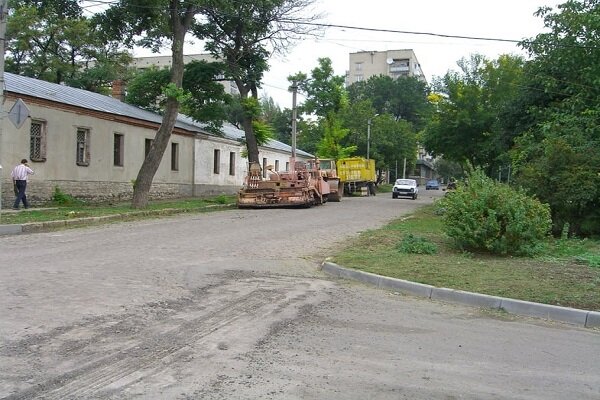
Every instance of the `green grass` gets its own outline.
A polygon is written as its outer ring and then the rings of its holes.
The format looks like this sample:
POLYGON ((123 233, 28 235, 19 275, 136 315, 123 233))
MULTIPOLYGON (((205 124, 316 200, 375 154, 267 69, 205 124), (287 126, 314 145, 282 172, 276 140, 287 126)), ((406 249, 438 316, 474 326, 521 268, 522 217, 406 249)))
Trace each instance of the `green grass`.
POLYGON ((600 268, 598 264, 600 256, 600 241, 571 239, 548 240, 544 253, 536 258, 495 256, 488 254, 465 253, 454 249, 450 240, 442 233, 442 221, 434 212, 433 207, 425 207, 409 217, 397 220, 380 229, 365 232, 345 246, 332 260, 340 265, 383 275, 437 286, 549 304, 594 310, 600 310, 600 268), (401 251, 403 244, 409 236, 435 245, 437 251, 433 254, 406 253, 401 251))
POLYGON ((61 205, 49 205, 41 209, 32 208, 28 210, 15 213, 2 213, 0 220, 0 224, 20 224, 36 222, 42 222, 80 218, 104 216, 120 214, 124 215, 128 215, 132 218, 145 218, 152 217, 152 211, 164 210, 163 211, 173 210, 173 212, 204 212, 235 205, 235 196, 220 196, 202 199, 198 198, 160 201, 150 201, 148 207, 143 210, 137 210, 132 208, 130 203, 123 203, 111 205, 87 205, 83 204, 61 205), (151 211, 146 215, 140 215, 139 211, 151 211), (214 207, 218 205, 223 207, 214 207))

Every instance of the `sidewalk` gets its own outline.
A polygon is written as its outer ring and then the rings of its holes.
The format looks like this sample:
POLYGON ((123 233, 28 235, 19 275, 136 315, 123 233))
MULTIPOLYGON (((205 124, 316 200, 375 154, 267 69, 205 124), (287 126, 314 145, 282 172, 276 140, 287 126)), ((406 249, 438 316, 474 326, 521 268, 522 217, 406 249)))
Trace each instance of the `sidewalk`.
POLYGON ((321 268, 324 272, 337 277, 356 280, 365 283, 384 289, 397 291, 431 299, 477 307, 504 311, 508 313, 539 318, 556 321, 564 322, 588 328, 600 328, 600 312, 563 307, 486 295, 446 288, 440 288, 429 285, 417 283, 399 279, 386 277, 363 271, 345 268, 327 261, 321 264, 321 268))

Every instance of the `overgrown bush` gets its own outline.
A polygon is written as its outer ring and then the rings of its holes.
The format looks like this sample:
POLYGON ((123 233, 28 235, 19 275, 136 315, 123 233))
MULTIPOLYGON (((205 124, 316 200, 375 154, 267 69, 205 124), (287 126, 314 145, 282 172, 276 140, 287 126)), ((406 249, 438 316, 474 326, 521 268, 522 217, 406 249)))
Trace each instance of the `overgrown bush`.
POLYGON ((469 176, 468 184, 459 184, 457 190, 447 194, 438 204, 443 220, 445 233, 451 237, 459 248, 472 251, 487 251, 497 254, 532 255, 537 252, 551 228, 551 218, 549 206, 544 204, 520 191, 516 190, 505 184, 496 182, 486 176, 480 171, 476 171, 469 176))

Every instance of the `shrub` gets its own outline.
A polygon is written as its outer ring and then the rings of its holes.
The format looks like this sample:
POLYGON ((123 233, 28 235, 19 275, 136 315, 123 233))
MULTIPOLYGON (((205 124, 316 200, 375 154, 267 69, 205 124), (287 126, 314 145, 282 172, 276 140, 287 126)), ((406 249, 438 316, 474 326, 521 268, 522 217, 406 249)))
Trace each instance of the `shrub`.
POLYGON ((408 234, 403 239, 398 247, 399 250, 404 253, 415 254, 435 254, 437 251, 437 246, 433 243, 429 242, 427 239, 408 234))
POLYGON ((459 184, 457 189, 443 198, 438 204, 438 208, 442 213, 444 230, 455 242, 458 247, 465 250, 486 251, 497 254, 531 255, 537 252, 551 229, 551 218, 549 206, 544 204, 520 191, 516 190, 505 184, 496 182, 486 176, 480 171, 476 171, 470 175, 468 185, 459 184))

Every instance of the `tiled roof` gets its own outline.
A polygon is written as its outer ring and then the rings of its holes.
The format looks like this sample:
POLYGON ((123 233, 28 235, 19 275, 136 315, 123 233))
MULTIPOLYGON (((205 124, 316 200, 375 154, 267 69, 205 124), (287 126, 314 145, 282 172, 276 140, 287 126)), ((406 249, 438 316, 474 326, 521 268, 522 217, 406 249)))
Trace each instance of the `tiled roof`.
MULTIPOLYGON (((101 112, 128 117, 160 124, 163 116, 123 102, 109 96, 93 92, 10 73, 4 73, 5 88, 7 92, 29 96, 101 112)), ((205 130, 205 124, 197 122, 186 116, 179 115, 176 123, 176 127, 190 131, 211 134, 205 130)), ((238 140, 244 137, 244 132, 231 124, 225 123, 222 128, 224 137, 234 140, 238 140)), ((264 147, 291 153, 291 146, 271 139, 264 147)), ((299 155, 309 157, 312 155, 300 150, 296 150, 299 155)))

